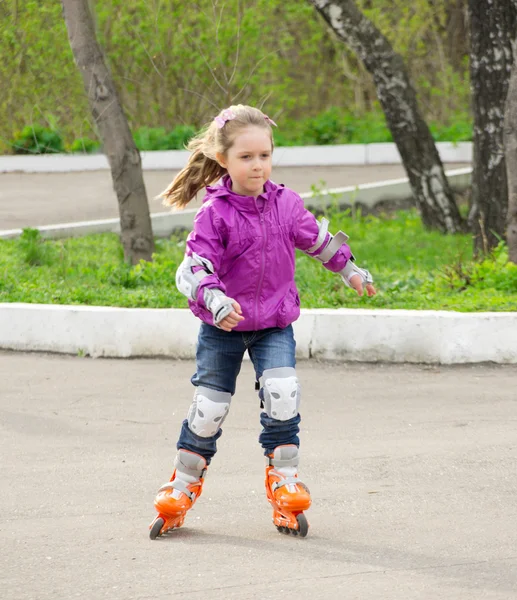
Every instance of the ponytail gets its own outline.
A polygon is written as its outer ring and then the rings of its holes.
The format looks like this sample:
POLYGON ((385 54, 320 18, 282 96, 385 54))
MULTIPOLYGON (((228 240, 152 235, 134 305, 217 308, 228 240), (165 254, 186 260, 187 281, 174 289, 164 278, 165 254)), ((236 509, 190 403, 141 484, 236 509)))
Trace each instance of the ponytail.
POLYGON ((178 174, 172 182, 159 196, 163 198, 163 204, 178 209, 184 208, 197 194, 202 189, 212 184, 222 177, 227 171, 215 161, 205 156, 199 147, 190 156, 187 165, 178 174))

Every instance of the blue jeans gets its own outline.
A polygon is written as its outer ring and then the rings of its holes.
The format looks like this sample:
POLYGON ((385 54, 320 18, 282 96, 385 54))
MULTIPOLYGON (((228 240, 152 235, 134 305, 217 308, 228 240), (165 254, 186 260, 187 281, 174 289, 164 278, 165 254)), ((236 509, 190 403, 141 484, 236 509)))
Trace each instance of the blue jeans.
MULTIPOLYGON (((202 386, 234 395, 237 378, 246 349, 254 366, 257 382, 264 370, 282 367, 295 367, 295 351, 296 345, 291 324, 286 329, 272 328, 257 331, 235 332, 227 332, 204 323, 200 327, 196 356, 197 370, 191 380, 195 386, 202 386)), ((299 447, 299 432, 300 414, 286 421, 279 421, 268 416, 266 412, 261 412, 260 419, 263 429, 259 437, 259 441, 266 455, 271 453, 279 445, 294 444, 299 447)), ((204 438, 197 435, 189 429, 187 420, 184 419, 177 447, 197 453, 204 457, 208 464, 217 451, 216 443, 222 433, 221 429, 213 436, 204 438)))

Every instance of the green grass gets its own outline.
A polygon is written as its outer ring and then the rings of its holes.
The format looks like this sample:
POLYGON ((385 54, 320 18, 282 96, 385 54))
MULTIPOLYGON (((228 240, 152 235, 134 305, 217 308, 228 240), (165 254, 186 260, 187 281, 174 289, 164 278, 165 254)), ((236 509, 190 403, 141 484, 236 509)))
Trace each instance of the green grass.
MULTIPOLYGON (((473 311, 517 311, 517 265, 507 262, 507 249, 502 243, 493 254, 482 262, 472 261, 472 242, 469 235, 446 236, 424 230, 415 211, 400 211, 380 218, 332 212, 328 214, 333 232, 341 229, 350 235, 350 243, 359 265, 368 268, 373 275, 379 292, 375 299, 359 298, 341 282, 339 277, 325 270, 320 264, 301 253, 297 255, 297 280, 303 308, 344 307, 473 311)), ((28 229, 18 240, 0 240, 0 302, 106 305, 126 307, 187 307, 186 299, 176 290, 174 279, 176 269, 182 259, 185 245, 185 233, 166 240, 157 240, 154 261, 131 267, 125 264, 118 236, 109 233, 65 240, 43 241, 36 231, 28 229)))

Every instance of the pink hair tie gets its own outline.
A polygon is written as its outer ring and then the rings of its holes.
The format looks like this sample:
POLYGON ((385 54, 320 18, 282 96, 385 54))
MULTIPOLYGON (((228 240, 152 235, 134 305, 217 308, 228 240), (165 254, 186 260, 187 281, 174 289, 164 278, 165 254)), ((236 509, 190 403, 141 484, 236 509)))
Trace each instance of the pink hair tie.
POLYGON ((265 114, 263 114, 263 115, 265 119, 269 124, 274 126, 277 127, 277 125, 270 117, 265 114))
POLYGON ((219 129, 223 128, 226 122, 235 119, 236 115, 229 109, 225 109, 219 114, 221 115, 216 116, 214 120, 216 124, 219 129))

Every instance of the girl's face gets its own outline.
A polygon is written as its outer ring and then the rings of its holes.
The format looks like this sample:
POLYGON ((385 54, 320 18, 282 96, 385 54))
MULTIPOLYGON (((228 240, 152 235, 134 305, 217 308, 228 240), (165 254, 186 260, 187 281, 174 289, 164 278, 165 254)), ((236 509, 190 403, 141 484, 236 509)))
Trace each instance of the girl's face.
POLYGON ((226 155, 217 154, 217 159, 220 165, 227 169, 232 181, 232 190, 239 195, 257 197, 264 191, 264 183, 269 179, 272 168, 272 143, 269 132, 264 128, 253 126, 249 126, 238 131, 233 144, 226 155))

